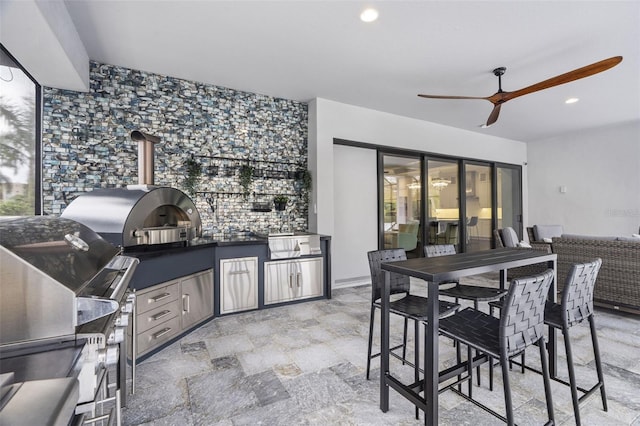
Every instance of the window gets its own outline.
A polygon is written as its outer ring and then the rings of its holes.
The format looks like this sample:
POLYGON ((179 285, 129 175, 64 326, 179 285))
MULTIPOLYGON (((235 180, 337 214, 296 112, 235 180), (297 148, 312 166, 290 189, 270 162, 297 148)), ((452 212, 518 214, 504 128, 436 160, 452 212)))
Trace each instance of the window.
POLYGON ((40 197, 40 161, 39 157, 40 147, 40 86, 18 63, 1 44, 0 46, 0 216, 34 215, 40 213, 41 208, 40 197))
POLYGON ((421 185, 421 157, 383 155, 383 162, 384 172, 382 181, 384 204, 383 209, 384 225, 383 248, 404 248, 407 253, 407 257, 420 257, 422 252, 421 233, 421 222, 422 196, 421 185))

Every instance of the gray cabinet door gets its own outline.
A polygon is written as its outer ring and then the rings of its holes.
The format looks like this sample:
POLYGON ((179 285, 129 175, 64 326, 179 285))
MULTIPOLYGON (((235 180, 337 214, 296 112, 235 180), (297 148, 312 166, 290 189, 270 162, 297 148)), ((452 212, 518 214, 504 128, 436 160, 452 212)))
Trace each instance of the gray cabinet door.
POLYGON ((181 281, 182 303, 182 328, 185 329, 213 315, 213 271, 209 270, 186 278, 181 281))

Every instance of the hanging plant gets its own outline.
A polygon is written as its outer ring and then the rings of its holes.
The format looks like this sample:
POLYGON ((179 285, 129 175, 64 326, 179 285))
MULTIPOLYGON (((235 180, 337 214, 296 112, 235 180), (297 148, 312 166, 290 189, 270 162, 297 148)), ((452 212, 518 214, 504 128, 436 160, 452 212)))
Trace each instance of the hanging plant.
POLYGON ((302 177, 302 185, 304 201, 307 203, 309 202, 309 198, 312 188, 312 176, 309 170, 304 170, 302 177))
POLYGON ((196 161, 192 154, 185 162, 186 176, 183 185, 187 193, 188 193, 192 196, 195 196, 197 187, 199 183, 201 177, 202 171, 202 167, 200 163, 196 161))
POLYGON ((288 202, 288 197, 283 195, 278 195, 274 197, 274 202, 275 210, 278 211, 284 211, 288 202))
POLYGON ((254 167, 247 165, 243 165, 240 169, 240 176, 239 174, 240 184, 243 189, 243 194, 244 198, 247 198, 250 192, 251 182, 252 184, 254 173, 254 167))

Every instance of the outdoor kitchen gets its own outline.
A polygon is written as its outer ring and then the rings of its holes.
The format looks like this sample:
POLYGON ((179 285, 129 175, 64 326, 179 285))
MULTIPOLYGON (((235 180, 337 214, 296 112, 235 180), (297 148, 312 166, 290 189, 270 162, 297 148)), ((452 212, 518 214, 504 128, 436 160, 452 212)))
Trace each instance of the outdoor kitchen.
POLYGON ((330 237, 306 232, 312 181, 306 167, 306 105, 91 62, 92 92, 84 93, 45 88, 43 127, 43 211, 41 219, 2 219, 2 340, 0 348, 3 398, 12 402, 3 407, 3 419, 18 418, 30 409, 26 391, 60 394, 60 400, 31 413, 33 423, 120 424, 128 393, 135 394, 137 365, 199 326, 217 317, 331 297, 330 237), (106 302, 72 294, 63 288, 92 288, 91 277, 122 275, 114 295, 100 295, 106 302), (46 316, 34 314, 33 300, 52 295, 46 316), (85 254, 100 257, 83 276, 73 271, 87 263, 80 261, 85 254), (50 358, 66 359, 58 369, 49 367, 50 358), (88 299, 102 308, 85 308, 88 299), (108 251, 108 255, 93 255, 97 248, 108 251), (125 271, 110 273, 113 263, 125 271), (56 276, 68 269, 72 277, 56 276), (12 272, 18 267, 28 272, 12 272))

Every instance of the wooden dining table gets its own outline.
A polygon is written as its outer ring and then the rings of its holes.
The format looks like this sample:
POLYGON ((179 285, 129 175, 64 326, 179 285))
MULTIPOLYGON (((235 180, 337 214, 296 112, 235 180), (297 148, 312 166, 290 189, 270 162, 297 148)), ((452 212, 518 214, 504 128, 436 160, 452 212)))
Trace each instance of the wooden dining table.
MULTIPOLYGON (((439 383, 452 375, 449 368, 449 374, 444 376, 439 370, 439 343, 438 338, 439 316, 438 291, 439 283, 459 279, 463 277, 499 271, 501 288, 507 288, 507 270, 517 267, 541 263, 546 263, 554 272, 554 279, 549 291, 548 300, 556 302, 557 285, 556 281, 557 275, 556 271, 557 255, 529 249, 515 248, 501 248, 497 249, 428 258, 417 258, 401 261, 382 263, 382 270, 386 272, 382 296, 380 399, 380 409, 384 412, 389 411, 389 388, 392 388, 425 412, 425 425, 438 425, 438 405, 439 383), (390 273, 402 274, 427 281, 428 285, 426 334, 424 344, 424 379, 416 384, 406 385, 392 375, 389 368, 390 331, 389 327, 390 273)), ((548 343, 550 375, 556 377, 556 347, 555 330, 549 327, 549 339, 548 343)))

